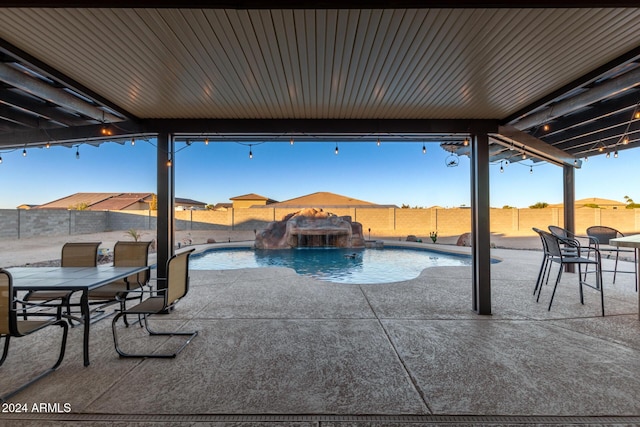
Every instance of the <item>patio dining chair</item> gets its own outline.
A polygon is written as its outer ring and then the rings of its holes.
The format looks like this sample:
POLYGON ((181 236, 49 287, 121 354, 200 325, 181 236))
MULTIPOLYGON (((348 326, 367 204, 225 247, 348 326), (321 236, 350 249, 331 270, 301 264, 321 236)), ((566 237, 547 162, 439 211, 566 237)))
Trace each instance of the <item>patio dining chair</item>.
MULTIPOLYGON (((100 287, 94 290, 89 291, 88 296, 89 304, 99 306, 95 311, 102 313, 102 315, 91 320, 95 321, 105 317, 104 307, 114 304, 119 304, 121 311, 126 310, 126 301, 131 300, 137 300, 142 303, 143 290, 144 286, 148 285, 150 277, 150 270, 148 269, 143 272, 136 274, 115 282, 100 287)), ((113 267, 133 267, 148 266, 149 251, 152 241, 119 241, 114 245, 113 254, 113 267)), ((124 320, 128 326, 127 318, 125 315, 124 320)))
MULTIPOLYGON (((602 270, 605 272, 613 272, 613 283, 615 283, 617 273, 630 273, 634 274, 634 277, 637 277, 637 256, 635 248, 620 248, 615 246, 609 245, 609 240, 615 238, 624 237, 625 235, 616 229, 608 226, 590 226, 586 231, 588 236, 592 237, 594 240, 594 247, 600 250, 601 253, 606 252, 608 258, 615 253, 615 262, 613 270, 602 270), (618 266, 619 256, 621 252, 633 253, 634 257, 634 271, 626 270, 618 271, 618 266)), ((636 282, 636 291, 638 291, 637 286, 637 279, 636 282)))
POLYGON ((543 253, 543 257, 539 272, 534 289, 533 294, 534 296, 538 294, 537 300, 539 300, 542 285, 548 283, 548 281, 552 259, 551 261, 552 256, 550 253, 545 239, 542 235, 543 230, 533 227, 532 229, 538 234, 541 240, 542 247, 543 253))
POLYGON ((19 320, 17 305, 25 303, 16 299, 16 295, 13 288, 13 280, 11 275, 7 270, 0 269, 0 337, 4 337, 4 343, 2 355, 0 357, 0 367, 4 363, 8 355, 10 340, 13 337, 17 338, 27 336, 48 326, 56 325, 63 328, 63 333, 60 351, 58 358, 54 365, 50 368, 31 379, 16 389, 0 397, 0 401, 4 402, 12 396, 55 370, 61 363, 64 357, 68 330, 68 325, 66 321, 57 317, 52 316, 48 318, 42 317, 38 320, 19 320))
POLYGON ((567 239, 563 240, 552 234, 539 229, 539 234, 543 240, 548 252, 548 259, 550 263, 555 263, 559 264, 556 280, 549 303, 548 310, 551 310, 551 308, 557 287, 561 279, 564 265, 578 265, 578 280, 580 295, 580 302, 584 305, 584 297, 583 286, 588 286, 600 292, 601 308, 602 316, 605 316, 604 303, 604 294, 602 284, 601 256, 598 248, 586 248, 577 241, 567 239), (595 284, 587 283, 583 278, 581 269, 584 265, 587 269, 590 265, 595 268, 596 278, 595 284), (574 245, 575 252, 569 256, 562 248, 563 245, 574 245), (589 252, 592 257, 585 257, 583 254, 585 250, 589 252))
MULTIPOLYGON (((61 267, 96 267, 98 258, 98 248, 102 242, 70 242, 64 244, 61 253, 61 267)), ((37 306, 44 307, 57 307, 59 318, 62 314, 62 307, 66 308, 65 316, 70 320, 73 318, 71 311, 71 297, 74 292, 64 291, 30 291, 23 298, 24 301, 44 301, 37 306)), ((23 313, 26 319, 27 314, 26 309, 23 313)))
POLYGON ((194 248, 173 256, 167 261, 167 269, 166 288, 152 291, 149 297, 133 307, 118 312, 112 322, 114 345, 118 354, 122 357, 174 358, 183 350, 198 333, 198 331, 186 332, 177 331, 173 332, 157 332, 149 327, 148 318, 153 315, 171 311, 175 306, 187 293, 189 289, 189 258, 194 248), (142 316, 141 324, 151 336, 184 336, 188 337, 177 350, 171 353, 132 353, 126 352, 120 347, 117 330, 118 319, 129 314, 142 316))
MULTIPOLYGON (((577 244, 581 244, 580 240, 585 239, 589 240, 588 237, 578 235, 564 228, 558 226, 550 225, 548 227, 549 232, 562 241, 561 248, 567 256, 577 256, 577 251, 575 245, 577 244)), ((585 243, 589 244, 586 242, 582 242, 585 243)))

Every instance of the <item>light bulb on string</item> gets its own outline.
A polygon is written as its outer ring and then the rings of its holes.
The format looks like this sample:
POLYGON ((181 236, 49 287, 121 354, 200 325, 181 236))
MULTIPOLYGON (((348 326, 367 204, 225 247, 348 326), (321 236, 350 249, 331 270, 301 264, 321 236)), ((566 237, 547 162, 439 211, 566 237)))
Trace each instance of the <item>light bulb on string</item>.
POLYGON ((294 138, 291 138, 290 141, 290 145, 293 146, 294 144, 294 138))
POLYGON ((616 149, 614 152, 614 158, 618 158, 618 152, 616 149))
POLYGON ((249 145, 250 149, 249 154, 249 159, 252 159, 253 157, 252 149, 252 145, 249 145))
POLYGON ((607 152, 606 154, 606 158, 610 158, 610 152, 607 152))
POLYGON ((337 143, 336 144, 335 151, 334 151, 337 156, 339 153, 339 149, 337 143))
POLYGON ((533 169, 531 164, 530 169, 530 174, 533 174, 533 169))
POLYGON ((80 158, 79 147, 76 147, 76 151, 75 155, 76 159, 79 159, 80 158))
POLYGON ((131 141, 131 145, 134 146, 135 146, 135 138, 132 137, 131 141))
POLYGON ((463 141, 463 146, 468 146, 469 144, 469 139, 465 137, 463 141))
POLYGON ((205 145, 208 145, 209 144, 209 140, 210 139, 206 138, 204 139, 205 145))
POLYGON ((50 141, 49 143, 48 141, 45 145, 45 148, 48 149, 51 147, 50 141))
POLYGON ((27 154, 26 148, 24 148, 22 154, 24 158, 25 156, 26 158, 27 154))
POLYGON ((500 173, 504 173, 504 170, 503 163, 501 160, 500 167, 500 173))
POLYGON ((2 158, 0 155, 0 165, 2 162, 2 158))
POLYGON ((423 142, 422 149, 422 153, 425 154, 426 154, 426 148, 424 143, 423 142))
POLYGON ((378 138, 376 143, 378 147, 379 145, 380 147, 380 143, 381 143, 379 138, 378 138))

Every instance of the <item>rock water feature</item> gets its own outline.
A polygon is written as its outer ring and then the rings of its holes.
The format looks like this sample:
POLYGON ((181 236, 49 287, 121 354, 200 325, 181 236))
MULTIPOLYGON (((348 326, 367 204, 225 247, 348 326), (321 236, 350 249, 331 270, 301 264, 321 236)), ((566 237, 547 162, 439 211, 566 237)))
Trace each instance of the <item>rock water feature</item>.
POLYGON ((350 216, 340 216, 315 208, 306 208, 287 215, 280 221, 271 222, 265 229, 256 234, 255 245, 256 249, 288 249, 298 247, 327 247, 360 248, 365 246, 361 224, 357 222, 352 222, 350 216))

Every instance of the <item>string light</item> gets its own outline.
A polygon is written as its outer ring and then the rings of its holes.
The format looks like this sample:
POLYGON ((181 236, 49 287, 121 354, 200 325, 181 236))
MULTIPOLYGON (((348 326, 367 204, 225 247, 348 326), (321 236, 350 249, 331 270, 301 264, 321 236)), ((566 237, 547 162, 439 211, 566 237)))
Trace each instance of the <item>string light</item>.
POLYGON ((131 141, 131 145, 134 146, 135 146, 135 138, 132 137, 131 141))
POLYGON ((79 159, 80 158, 79 147, 76 147, 76 151, 75 155, 76 159, 79 159))
POLYGON ((0 163, 2 163, 2 158, 0 155, 0 163))
POLYGON ((504 170, 503 163, 501 160, 500 165, 500 173, 504 173, 504 170))
POLYGON ((530 174, 533 174, 533 169, 531 165, 530 168, 530 174))
POLYGON ((22 154, 24 158, 25 156, 26 158, 27 154, 26 148, 24 148, 22 154))
POLYGON ((629 142, 629 137, 627 136, 626 135, 623 139, 622 143, 623 145, 627 145, 629 142))
POLYGON ((206 137, 204 141, 206 146, 207 145, 209 144, 209 139, 207 138, 206 137))
POLYGON ((426 154, 426 148, 424 143, 423 142, 422 149, 422 153, 425 154, 426 154))
POLYGON ((606 154, 606 158, 610 158, 610 152, 607 152, 606 154))
POLYGON ((107 136, 112 135, 112 131, 106 123, 101 129, 100 131, 102 135, 107 136))
POLYGON ((618 158, 618 153, 617 148, 614 153, 614 158, 618 158))
POLYGON ((290 145, 293 146, 294 144, 294 138, 291 138, 290 141, 290 145))
POLYGON ((380 146, 380 142, 381 144, 379 137, 377 140, 377 144, 376 142, 377 146, 380 146))
POLYGON ((337 156, 339 152, 338 144, 336 143, 335 151, 334 151, 337 156))
POLYGON ((544 124, 543 129, 545 132, 549 131, 550 127, 548 124, 544 124))
POLYGON ((465 137, 463 141, 463 146, 468 146, 469 144, 469 139, 465 137))
POLYGON ((51 147, 50 141, 49 143, 48 141, 45 145, 45 148, 48 149, 51 147))
POLYGON ((252 145, 249 145, 250 149, 249 154, 249 159, 252 159, 253 157, 252 149, 252 145))

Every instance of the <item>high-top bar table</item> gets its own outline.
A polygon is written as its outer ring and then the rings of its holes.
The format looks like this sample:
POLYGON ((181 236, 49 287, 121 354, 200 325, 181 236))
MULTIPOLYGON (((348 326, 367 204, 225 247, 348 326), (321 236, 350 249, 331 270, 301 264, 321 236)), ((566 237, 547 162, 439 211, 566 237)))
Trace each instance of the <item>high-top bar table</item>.
MULTIPOLYGON (((640 234, 635 234, 637 235, 632 235, 618 238, 610 239, 609 244, 613 246, 620 247, 630 247, 635 249, 636 253, 637 268, 636 272, 640 272, 640 234)), ((636 274, 636 286, 640 291, 640 274, 636 274)), ((639 320, 640 318, 640 292, 638 292, 639 304, 639 320)))
POLYGON ((16 291, 35 291, 39 290, 81 292, 80 305, 84 326, 83 353, 84 359, 84 366, 89 366, 89 352, 90 310, 88 298, 88 292, 110 283, 136 274, 144 271, 150 267, 123 267, 100 266, 96 267, 16 267, 7 269, 13 277, 13 286, 16 291))

